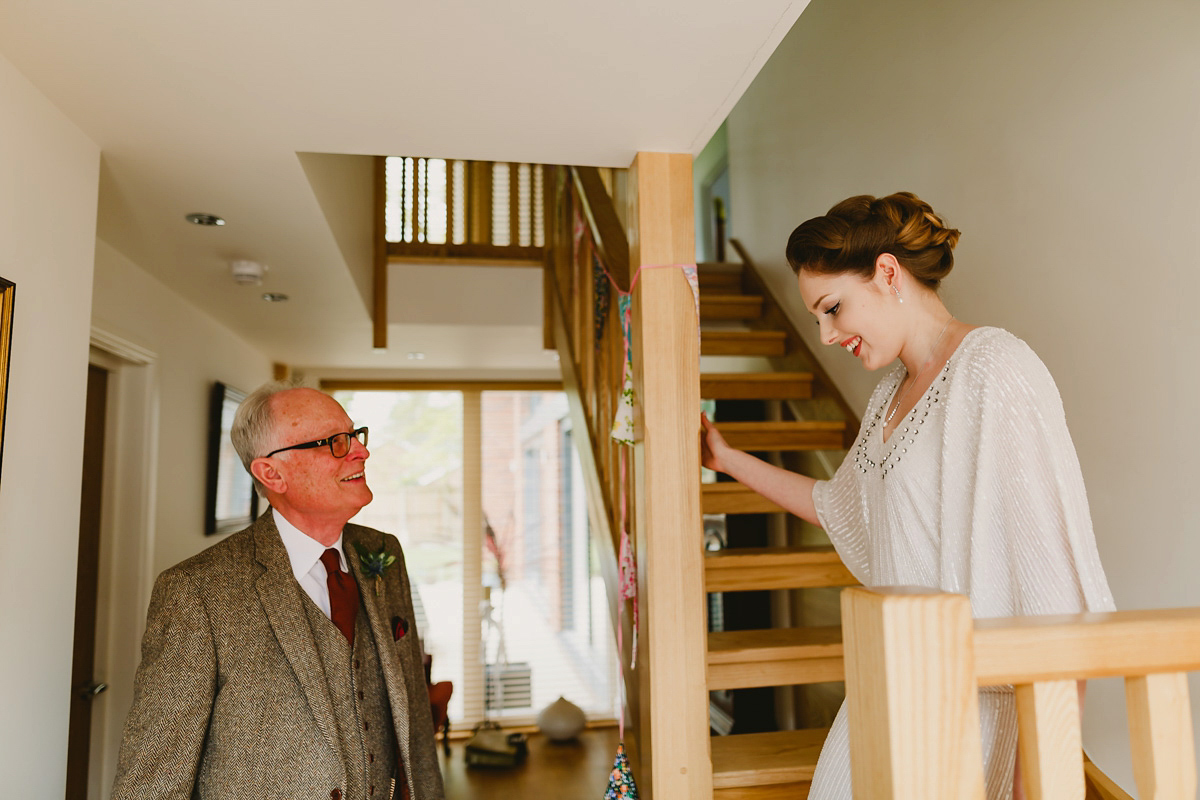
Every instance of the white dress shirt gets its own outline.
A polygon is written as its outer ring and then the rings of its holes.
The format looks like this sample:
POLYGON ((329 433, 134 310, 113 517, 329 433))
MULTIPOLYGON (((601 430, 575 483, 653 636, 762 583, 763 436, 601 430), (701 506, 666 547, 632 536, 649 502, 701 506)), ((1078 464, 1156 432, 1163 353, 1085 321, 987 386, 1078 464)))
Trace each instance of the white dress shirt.
MULTIPOLYGON (((326 616, 331 618, 331 608, 327 582, 327 571, 320 558, 327 548, 294 526, 276 510, 272 508, 273 518, 289 557, 293 572, 299 584, 326 616)), ((341 569, 350 572, 343 547, 343 538, 340 534, 337 540, 332 546, 338 551, 341 569)))

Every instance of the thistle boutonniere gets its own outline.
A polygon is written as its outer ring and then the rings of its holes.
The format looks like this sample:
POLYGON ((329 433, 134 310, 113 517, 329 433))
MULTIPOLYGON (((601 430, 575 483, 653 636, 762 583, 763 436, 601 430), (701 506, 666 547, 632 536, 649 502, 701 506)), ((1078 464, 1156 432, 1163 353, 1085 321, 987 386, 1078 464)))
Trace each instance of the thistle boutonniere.
POLYGON ((355 542, 354 547, 358 554, 362 566, 366 574, 374 578, 375 595, 378 596, 381 590, 384 572, 394 564, 396 557, 390 554, 383 548, 376 552, 372 552, 360 543, 355 542))

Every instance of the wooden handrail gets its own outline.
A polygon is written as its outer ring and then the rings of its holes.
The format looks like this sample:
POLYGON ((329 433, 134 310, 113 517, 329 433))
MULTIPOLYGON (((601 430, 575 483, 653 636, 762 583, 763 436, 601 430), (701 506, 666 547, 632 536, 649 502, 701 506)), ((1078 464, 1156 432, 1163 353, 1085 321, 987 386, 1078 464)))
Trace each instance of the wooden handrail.
POLYGON ((596 167, 572 167, 572 171, 582 192, 586 213, 593 225, 606 266, 614 280, 622 290, 628 291, 630 283, 630 261, 628 241, 611 197, 604 184, 596 167))
MULTIPOLYGON (((1077 681, 1091 677, 1124 675, 1135 778, 1143 798, 1194 798, 1197 780, 1186 672, 1200 668, 1200 608, 972 621, 970 603, 965 596, 914 588, 851 588, 842 593, 846 685, 851 737, 851 759, 855 791, 873 798, 982 799, 983 785, 976 687, 1013 682, 1016 698, 1021 769, 1028 800, 1083 800, 1089 790, 1082 756, 1077 681)), ((1092 777, 1092 797, 1108 790, 1092 777)))

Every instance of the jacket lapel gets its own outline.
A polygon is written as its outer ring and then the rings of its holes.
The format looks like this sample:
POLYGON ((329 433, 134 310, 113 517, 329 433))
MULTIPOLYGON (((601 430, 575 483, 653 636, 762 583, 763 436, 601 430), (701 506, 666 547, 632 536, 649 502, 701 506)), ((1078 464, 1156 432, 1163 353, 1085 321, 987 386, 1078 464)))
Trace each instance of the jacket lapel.
POLYGON ((295 579, 287 553, 274 523, 272 514, 269 509, 256 523, 253 535, 256 558, 266 569, 256 582, 257 591, 272 629, 301 686, 317 726, 324 736, 334 754, 340 753, 334 711, 325 676, 299 593, 303 591, 295 579))
POLYGON ((391 707, 398 742, 404 764, 411 764, 409 725, 408 689, 405 674, 401 668, 388 613, 389 604, 398 608, 398 598, 389 598, 389 592, 398 592, 398 563, 386 571, 377 596, 375 579, 366 573, 356 548, 358 544, 372 552, 377 552, 385 546, 384 536, 347 524, 343 536, 346 557, 357 582, 379 656, 391 707))

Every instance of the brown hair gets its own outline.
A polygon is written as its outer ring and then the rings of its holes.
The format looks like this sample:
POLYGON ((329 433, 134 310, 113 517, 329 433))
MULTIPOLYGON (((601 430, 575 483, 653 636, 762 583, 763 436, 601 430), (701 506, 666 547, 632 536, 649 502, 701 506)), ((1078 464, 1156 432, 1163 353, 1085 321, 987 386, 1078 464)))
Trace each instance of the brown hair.
POLYGON ((935 290, 953 267, 953 249, 961 235, 958 230, 947 227, 931 206, 910 192, 900 192, 879 198, 864 194, 849 198, 835 205, 826 215, 808 220, 793 230, 787 245, 786 256, 794 271, 807 270, 824 274, 853 272, 867 280, 874 274, 876 258, 883 253, 889 253, 925 286, 935 290))

